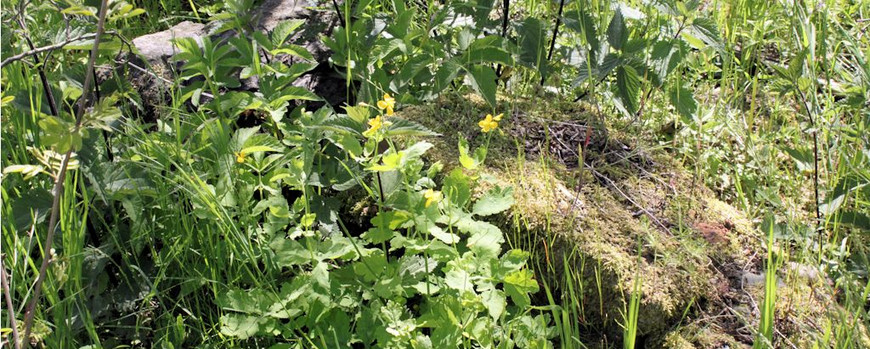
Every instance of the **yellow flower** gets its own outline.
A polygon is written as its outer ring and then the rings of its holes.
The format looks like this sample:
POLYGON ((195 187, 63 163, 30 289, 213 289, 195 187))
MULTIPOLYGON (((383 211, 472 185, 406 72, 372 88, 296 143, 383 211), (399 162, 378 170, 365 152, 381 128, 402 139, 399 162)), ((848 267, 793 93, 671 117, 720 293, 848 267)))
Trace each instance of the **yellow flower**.
POLYGON ((386 110, 386 115, 391 116, 394 114, 395 100, 394 98, 389 95, 390 94, 385 93, 383 97, 383 100, 378 101, 377 104, 378 108, 383 109, 381 110, 386 110))
POLYGON ((244 163, 246 156, 245 152, 239 152, 235 154, 237 163, 244 163))
POLYGON ((495 129, 499 126, 498 122, 500 121, 504 114, 499 114, 494 117, 490 114, 487 114, 485 118, 478 123, 483 132, 486 133, 491 131, 495 129))
POLYGON ((425 207, 429 207, 432 203, 436 203, 440 201, 442 199, 442 195, 440 191, 435 191, 432 189, 428 189, 423 195, 426 200, 425 205, 425 207))
POLYGON ((380 115, 379 115, 375 117, 375 118, 368 121, 370 128, 364 132, 362 133, 365 137, 369 138, 377 132, 380 128, 386 124, 389 124, 389 122, 385 122, 382 120, 380 115))

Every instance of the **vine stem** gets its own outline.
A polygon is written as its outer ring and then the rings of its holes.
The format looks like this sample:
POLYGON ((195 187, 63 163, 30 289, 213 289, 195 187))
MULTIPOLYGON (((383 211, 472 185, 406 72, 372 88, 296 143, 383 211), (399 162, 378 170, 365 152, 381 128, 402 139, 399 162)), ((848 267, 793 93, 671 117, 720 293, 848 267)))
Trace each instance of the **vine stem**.
MULTIPOLYGON (((24 326, 23 337, 26 343, 29 337, 35 314, 36 307, 40 300, 42 286, 47 274, 47 269, 52 259, 51 252, 59 211, 60 200, 63 192, 67 169, 72 155, 72 148, 65 153, 59 171, 54 184, 52 209, 46 239, 44 245, 43 258, 34 287, 34 292, 27 307, 24 319, 24 326)), ((87 66, 83 88, 83 95, 79 100, 76 116, 76 120, 73 133, 78 133, 80 129, 91 86, 94 82, 93 73, 101 37, 104 31, 108 0, 102 0, 98 18, 97 30, 87 66)))

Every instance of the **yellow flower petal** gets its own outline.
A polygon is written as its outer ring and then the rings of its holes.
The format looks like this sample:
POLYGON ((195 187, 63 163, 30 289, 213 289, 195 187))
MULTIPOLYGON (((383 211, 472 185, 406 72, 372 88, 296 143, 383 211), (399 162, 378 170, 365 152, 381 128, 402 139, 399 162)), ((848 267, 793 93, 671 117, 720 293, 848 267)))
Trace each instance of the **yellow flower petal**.
POLYGON ((494 120, 497 121, 501 121, 502 118, 504 114, 502 113, 499 114, 493 117, 494 120))
POLYGON ((237 163, 243 163, 245 160, 246 154, 243 152, 238 152, 240 153, 236 153, 237 157, 236 159, 237 163))
POLYGON ((440 192, 438 191, 434 191, 433 189, 429 189, 423 194, 424 198, 426 198, 425 207, 429 207, 432 203, 435 203, 441 200, 442 196, 440 192))
POLYGON ((494 120, 493 116, 491 114, 487 114, 485 118, 478 123, 479 127, 481 127, 482 131, 482 132, 486 133, 491 131, 498 127, 498 122, 494 120))
POLYGON ((379 114, 378 116, 373 119, 369 120, 368 123, 371 127, 362 134, 366 137, 370 137, 381 128, 384 123, 381 118, 379 114))

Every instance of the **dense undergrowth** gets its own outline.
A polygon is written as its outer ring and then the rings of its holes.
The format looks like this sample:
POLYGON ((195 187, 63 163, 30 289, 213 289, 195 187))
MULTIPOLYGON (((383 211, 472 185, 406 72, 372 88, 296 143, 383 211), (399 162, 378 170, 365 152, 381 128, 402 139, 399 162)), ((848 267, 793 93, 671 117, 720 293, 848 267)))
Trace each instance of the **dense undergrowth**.
POLYGON ((298 40, 307 20, 288 19, 267 32, 257 30, 261 1, 92 1, 38 2, 2 1, 2 197, 3 345, 56 348, 183 347, 317 348, 350 347, 448 348, 714 347, 865 347, 869 345, 870 263, 870 69, 869 6, 863 1, 419 1, 311 2, 312 13, 337 19, 335 27, 318 39, 332 54, 320 63, 298 40), (174 39, 177 52, 167 64, 175 74, 153 103, 129 75, 139 68, 132 38, 163 30, 185 20, 210 24, 208 37, 174 39), (338 76, 348 104, 334 105, 296 82, 325 69, 338 76))

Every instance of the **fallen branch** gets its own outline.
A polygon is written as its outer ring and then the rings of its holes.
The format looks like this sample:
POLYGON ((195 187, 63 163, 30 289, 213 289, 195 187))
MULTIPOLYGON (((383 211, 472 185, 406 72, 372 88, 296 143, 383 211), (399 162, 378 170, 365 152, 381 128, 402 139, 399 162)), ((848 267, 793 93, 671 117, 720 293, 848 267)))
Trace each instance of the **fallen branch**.
POLYGON ((594 169, 593 167, 587 164, 584 164, 587 169, 588 169, 597 177, 604 180, 614 189, 622 196, 642 212, 645 214, 657 225, 665 232, 669 232, 669 229, 654 215, 648 210, 640 205, 625 193, 608 177, 594 169))
POLYGON ((58 49, 62 48, 67 45, 74 42, 82 40, 94 39, 98 35, 95 33, 90 33, 79 36, 67 39, 62 42, 55 44, 41 47, 30 50, 7 58, 0 62, 0 68, 8 64, 22 59, 31 56, 41 53, 58 49))

